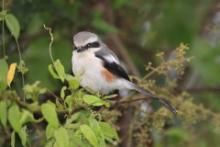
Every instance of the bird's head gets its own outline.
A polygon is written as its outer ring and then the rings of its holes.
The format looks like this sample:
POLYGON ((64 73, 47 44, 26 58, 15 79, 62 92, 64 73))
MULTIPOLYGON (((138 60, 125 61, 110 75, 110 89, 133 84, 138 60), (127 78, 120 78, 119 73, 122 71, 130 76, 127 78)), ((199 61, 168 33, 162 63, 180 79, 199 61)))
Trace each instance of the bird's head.
POLYGON ((85 51, 89 49, 99 48, 101 43, 100 39, 99 38, 96 34, 89 32, 85 31, 81 31, 83 32, 80 32, 75 35, 74 34, 73 41, 76 51, 77 49, 77 52, 81 52, 85 51))

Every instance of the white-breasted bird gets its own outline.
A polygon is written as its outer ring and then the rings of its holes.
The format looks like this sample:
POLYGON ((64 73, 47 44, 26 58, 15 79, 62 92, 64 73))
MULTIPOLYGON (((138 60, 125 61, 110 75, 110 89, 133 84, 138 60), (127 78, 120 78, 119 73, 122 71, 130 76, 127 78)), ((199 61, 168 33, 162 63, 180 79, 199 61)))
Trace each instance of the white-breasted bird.
POLYGON ((134 90, 139 92, 145 96, 158 100, 160 102, 172 112, 176 114, 176 109, 171 106, 165 99, 159 98, 153 95, 142 88, 131 82, 127 73, 125 69, 121 65, 119 60, 115 53, 107 47, 97 35, 93 33, 84 31, 78 33, 73 37, 73 41, 75 48, 73 52, 72 59, 72 70, 74 74, 80 78, 80 85, 85 88, 89 89, 95 92, 98 92, 105 95, 115 90, 119 90, 119 94, 125 93, 130 90, 134 90))

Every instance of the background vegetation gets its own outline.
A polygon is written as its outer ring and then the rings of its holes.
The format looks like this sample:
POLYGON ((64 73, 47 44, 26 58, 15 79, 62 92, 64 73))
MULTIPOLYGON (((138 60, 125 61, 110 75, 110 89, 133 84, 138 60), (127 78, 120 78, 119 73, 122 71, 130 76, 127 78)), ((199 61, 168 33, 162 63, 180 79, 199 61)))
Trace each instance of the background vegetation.
POLYGON ((1 25, 0 54, 0 146, 50 146, 66 147, 71 146, 75 147, 104 146, 144 147, 183 146, 195 147, 220 146, 220 102, 219 95, 220 89, 219 85, 220 81, 220 2, 216 0, 199 0, 195 1, 189 0, 104 0, 87 0, 1 0, 0 21, 1 25), (116 52, 127 67, 133 81, 156 95, 167 98, 178 111, 176 118, 166 109, 155 102, 150 102, 149 99, 135 93, 125 100, 111 96, 101 96, 97 94, 92 94, 79 87, 78 77, 74 77, 71 72, 71 59, 73 47, 72 36, 81 30, 85 30, 97 33, 108 45, 112 49, 116 52))

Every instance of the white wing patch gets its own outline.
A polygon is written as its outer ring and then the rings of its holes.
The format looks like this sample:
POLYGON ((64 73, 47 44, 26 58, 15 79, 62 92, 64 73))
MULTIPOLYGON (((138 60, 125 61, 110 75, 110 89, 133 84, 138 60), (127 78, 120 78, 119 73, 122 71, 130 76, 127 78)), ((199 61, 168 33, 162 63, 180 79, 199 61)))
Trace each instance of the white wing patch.
POLYGON ((119 64, 119 60, 112 55, 110 53, 109 55, 105 55, 104 58, 110 63, 114 62, 118 64, 119 64))

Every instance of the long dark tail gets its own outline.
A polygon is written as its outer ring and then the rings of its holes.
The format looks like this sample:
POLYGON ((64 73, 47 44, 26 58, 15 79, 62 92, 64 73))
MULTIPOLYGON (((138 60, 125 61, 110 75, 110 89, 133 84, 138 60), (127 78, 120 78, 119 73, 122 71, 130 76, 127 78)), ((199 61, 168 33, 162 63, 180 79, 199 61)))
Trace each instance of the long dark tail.
POLYGON ((152 98, 153 98, 153 99, 158 101, 162 104, 175 115, 177 114, 177 112, 175 108, 171 105, 169 101, 163 98, 158 98, 160 97, 155 96, 152 94, 148 92, 144 89, 140 87, 136 86, 138 85, 133 84, 133 89, 137 91, 145 96, 152 98))

